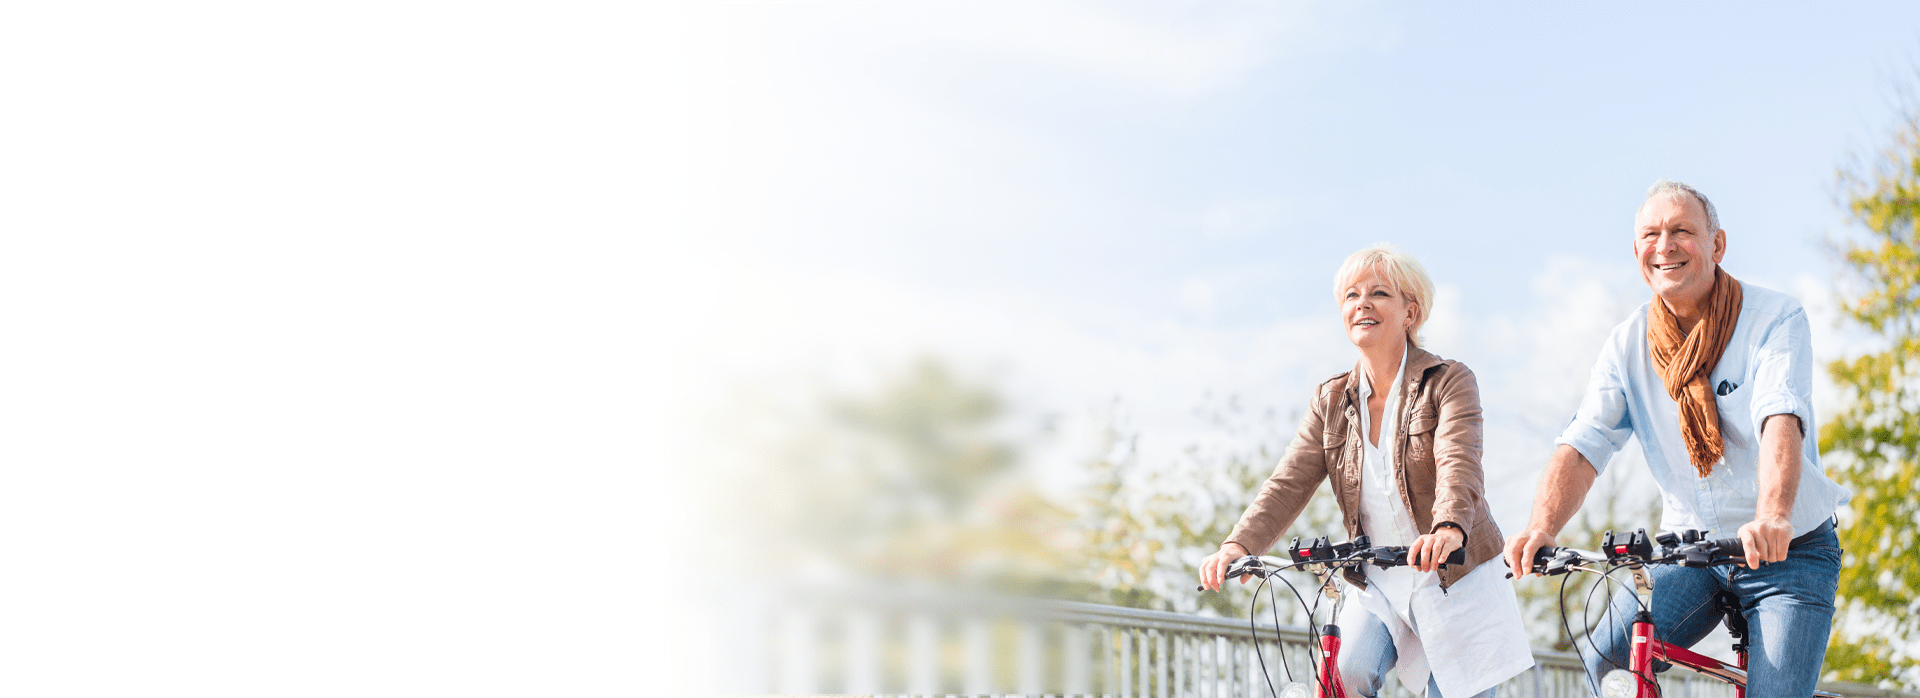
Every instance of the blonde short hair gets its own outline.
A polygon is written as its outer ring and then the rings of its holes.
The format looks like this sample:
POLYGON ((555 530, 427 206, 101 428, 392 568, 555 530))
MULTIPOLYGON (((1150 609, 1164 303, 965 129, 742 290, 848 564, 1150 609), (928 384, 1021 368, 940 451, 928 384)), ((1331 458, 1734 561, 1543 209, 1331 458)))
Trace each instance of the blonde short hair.
POLYGON ((1369 270, 1378 272, 1397 293, 1416 306, 1414 324, 1408 330, 1409 340, 1415 348, 1421 344, 1417 333, 1430 316, 1434 288, 1433 283, 1421 264, 1412 256, 1394 249, 1388 243, 1379 243, 1350 255, 1341 266, 1335 277, 1334 291, 1337 302, 1348 287, 1369 270))

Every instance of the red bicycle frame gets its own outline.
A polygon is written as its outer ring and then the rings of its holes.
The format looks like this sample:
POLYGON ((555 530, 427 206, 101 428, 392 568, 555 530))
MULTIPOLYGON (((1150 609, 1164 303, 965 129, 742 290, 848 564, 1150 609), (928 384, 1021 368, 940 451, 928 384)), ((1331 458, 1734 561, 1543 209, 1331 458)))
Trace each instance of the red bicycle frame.
POLYGON ((1631 629, 1632 643, 1628 670, 1636 677, 1639 688, 1637 698, 1653 698, 1659 694, 1654 682, 1653 661, 1658 660, 1688 667, 1700 673, 1718 678, 1734 686, 1736 698, 1746 698, 1746 672, 1748 657, 1740 637, 1735 637, 1737 666, 1694 652, 1689 649, 1660 641, 1656 636, 1651 614, 1644 610, 1636 613, 1631 629))
MULTIPOLYGON (((1639 564, 1631 567, 1642 602, 1642 609, 1636 612, 1631 625, 1631 643, 1629 669, 1637 684, 1637 698, 1654 698, 1660 695, 1655 679, 1653 664, 1656 660, 1685 666, 1701 674, 1716 678, 1734 686, 1736 698, 1745 698, 1747 692, 1748 646, 1743 642, 1748 630, 1737 602, 1722 598, 1716 599, 1716 604, 1723 613, 1732 639, 1737 665, 1731 664, 1694 652, 1687 648, 1666 643, 1658 639, 1650 608, 1652 584, 1645 571, 1639 564)), ((1815 690, 1814 696, 1838 698, 1837 694, 1815 690)))

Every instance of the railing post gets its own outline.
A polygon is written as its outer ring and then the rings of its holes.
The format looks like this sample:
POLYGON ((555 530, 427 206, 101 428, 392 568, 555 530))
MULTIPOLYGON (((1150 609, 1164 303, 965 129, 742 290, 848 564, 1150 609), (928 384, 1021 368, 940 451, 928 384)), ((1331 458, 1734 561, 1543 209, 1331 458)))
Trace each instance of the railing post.
POLYGON ((963 637, 966 671, 963 691, 969 695, 979 695, 992 693, 992 665, 991 634, 988 620, 981 618, 971 618, 963 623, 963 637))
POLYGON ((1184 633, 1177 633, 1172 635, 1171 641, 1172 649, 1172 698, 1187 698, 1185 691, 1186 666, 1187 658, 1185 651, 1188 636, 1184 633))
POLYGON ((1236 676, 1238 669, 1235 644, 1231 635, 1222 635, 1217 646, 1221 658, 1219 690, 1224 698, 1243 698, 1236 683, 1236 676))
POLYGON ((879 620, 873 612, 856 610, 847 615, 845 621, 846 632, 847 676, 844 690, 850 693, 876 693, 882 690, 880 678, 879 639, 879 620))
POLYGON ((1118 695, 1124 698, 1129 698, 1133 695, 1132 654, 1133 644, 1132 640, 1133 630, 1129 628, 1117 628, 1116 640, 1118 651, 1118 695))
POLYGON ((1171 698, 1169 682, 1169 663, 1168 652, 1171 644, 1166 633, 1155 631, 1156 674, 1157 698, 1171 698))
POLYGON ((1190 682, 1191 698, 1208 698, 1210 694, 1205 687, 1207 673, 1205 663, 1204 648, 1212 642, 1212 635, 1201 634, 1194 637, 1190 646, 1192 667, 1190 682))
POLYGON ((817 650, 820 640, 812 613, 803 609, 789 608, 782 615, 781 641, 782 645, 782 661, 780 665, 779 690, 784 693, 804 694, 817 692, 817 650))
POLYGON ((1220 679, 1223 672, 1221 666, 1221 646, 1222 638, 1215 635, 1207 638, 1206 649, 1206 657, 1208 668, 1206 675, 1207 683, 1206 694, 1207 698, 1223 698, 1221 694, 1220 679))
POLYGON ((924 615, 916 615, 909 621, 908 636, 908 689, 909 693, 930 695, 939 691, 938 639, 938 628, 934 618, 924 615))
POLYGON ((1210 646, 1213 640, 1211 635, 1202 634, 1194 637, 1190 648, 1192 655, 1192 671, 1191 698, 1205 698, 1209 695, 1205 689, 1206 673, 1204 652, 1206 647, 1210 646))
POLYGON ((1081 624, 1069 624, 1063 627, 1065 662, 1065 679, 1062 686, 1069 695, 1086 695, 1092 692, 1090 660, 1091 648, 1088 641, 1088 626, 1081 624))
POLYGON ((1136 695, 1142 698, 1150 698, 1152 689, 1151 674, 1151 667, 1152 655, 1150 643, 1151 630, 1141 629, 1133 633, 1137 643, 1137 656, 1138 662, 1137 671, 1138 681, 1136 695))
POLYGON ((1247 640, 1239 640, 1233 643, 1233 663, 1236 663, 1236 670, 1232 677, 1239 686, 1235 692, 1236 696, 1252 696, 1254 683, 1254 659, 1251 654, 1254 649, 1254 643, 1247 640))
POLYGON ((1016 689, 1019 693, 1027 695, 1041 694, 1044 689, 1042 662, 1044 654, 1042 636, 1043 629, 1035 622, 1028 620, 1022 620, 1019 625, 1016 643, 1016 683, 1016 689))
POLYGON ((1102 649, 1100 653, 1103 659, 1102 671, 1103 683, 1101 694, 1110 698, 1114 697, 1118 688, 1117 647, 1112 627, 1101 625, 1098 634, 1102 649))

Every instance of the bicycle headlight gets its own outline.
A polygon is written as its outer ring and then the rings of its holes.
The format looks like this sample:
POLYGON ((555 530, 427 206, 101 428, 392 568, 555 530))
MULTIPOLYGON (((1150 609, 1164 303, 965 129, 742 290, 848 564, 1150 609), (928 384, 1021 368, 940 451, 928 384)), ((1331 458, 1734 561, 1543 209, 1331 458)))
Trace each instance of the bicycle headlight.
POLYGON ((1622 669, 1616 669, 1606 674, 1601 681, 1600 692, 1601 698, 1635 698, 1638 694, 1638 679, 1629 671, 1622 669))
POLYGON ((1306 684, 1299 682, 1289 682, 1280 691, 1279 698, 1313 698, 1313 693, 1310 687, 1306 684))

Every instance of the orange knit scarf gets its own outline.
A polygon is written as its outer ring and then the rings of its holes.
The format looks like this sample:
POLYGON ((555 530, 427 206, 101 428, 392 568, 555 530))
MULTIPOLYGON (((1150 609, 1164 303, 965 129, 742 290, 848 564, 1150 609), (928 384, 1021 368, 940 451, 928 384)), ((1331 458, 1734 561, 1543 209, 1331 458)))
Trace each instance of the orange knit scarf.
POLYGON ((1742 304, 1742 285, 1721 269, 1716 269, 1715 278, 1706 303, 1706 313, 1686 332, 1682 331, 1675 316, 1657 295, 1649 305, 1647 337, 1651 357, 1669 395, 1678 403, 1681 432, 1691 461, 1702 478, 1707 476, 1724 455, 1725 445, 1720 433, 1715 391, 1709 376, 1724 352, 1735 327, 1742 304))

